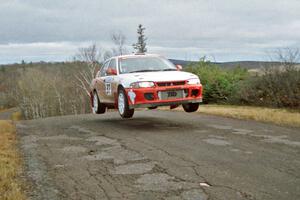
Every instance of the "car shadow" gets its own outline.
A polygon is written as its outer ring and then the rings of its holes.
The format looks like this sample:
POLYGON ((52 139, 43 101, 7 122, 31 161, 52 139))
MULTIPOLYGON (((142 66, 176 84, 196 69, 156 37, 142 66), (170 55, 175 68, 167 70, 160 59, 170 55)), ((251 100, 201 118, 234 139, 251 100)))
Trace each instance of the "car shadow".
POLYGON ((136 118, 128 119, 115 118, 103 119, 99 119, 91 121, 90 122, 94 124, 95 123, 96 123, 100 126, 112 127, 112 128, 139 131, 160 131, 181 130, 187 130, 191 131, 197 128, 191 124, 183 122, 173 121, 160 118, 150 117, 134 117, 136 118))

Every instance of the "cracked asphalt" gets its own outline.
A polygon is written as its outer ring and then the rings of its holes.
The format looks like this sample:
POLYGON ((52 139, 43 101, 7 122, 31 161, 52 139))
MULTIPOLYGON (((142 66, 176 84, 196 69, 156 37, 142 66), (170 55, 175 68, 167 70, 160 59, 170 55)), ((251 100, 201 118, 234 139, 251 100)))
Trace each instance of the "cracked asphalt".
POLYGON ((137 111, 133 119, 122 120, 116 112, 110 112, 104 115, 84 115, 57 117, 27 121, 17 122, 17 130, 20 147, 24 155, 25 169, 24 175, 28 183, 28 196, 32 199, 101 199, 158 199, 175 200, 179 199, 192 200, 222 199, 226 200, 245 199, 283 199, 296 200, 300 199, 300 129, 281 127, 275 125, 198 114, 191 114, 180 112, 158 111, 137 111))

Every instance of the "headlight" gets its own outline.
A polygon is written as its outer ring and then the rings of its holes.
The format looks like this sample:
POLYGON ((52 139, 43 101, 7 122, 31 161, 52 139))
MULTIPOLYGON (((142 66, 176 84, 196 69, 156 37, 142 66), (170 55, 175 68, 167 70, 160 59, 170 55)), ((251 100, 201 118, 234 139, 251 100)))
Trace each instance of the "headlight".
POLYGON ((145 82, 135 82, 130 84, 131 87, 134 88, 141 88, 154 87, 155 86, 153 82, 149 82, 143 81, 145 82))
POLYGON ((194 79, 190 79, 186 82, 190 85, 193 85, 200 84, 200 79, 198 78, 192 78, 194 79))

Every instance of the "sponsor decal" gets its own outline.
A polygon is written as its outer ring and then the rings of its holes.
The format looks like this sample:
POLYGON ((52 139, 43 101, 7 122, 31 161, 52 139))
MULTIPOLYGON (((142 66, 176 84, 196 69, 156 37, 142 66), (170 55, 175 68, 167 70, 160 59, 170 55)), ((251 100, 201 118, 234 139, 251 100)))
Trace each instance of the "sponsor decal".
POLYGON ((105 87, 106 95, 111 95, 112 93, 111 83, 105 83, 105 87))
POLYGON ((135 102, 136 95, 135 92, 134 93, 132 89, 128 91, 128 95, 130 99, 130 100, 132 103, 133 105, 135 102))
POLYGON ((112 82, 113 81, 113 77, 106 77, 105 81, 108 82, 112 82))

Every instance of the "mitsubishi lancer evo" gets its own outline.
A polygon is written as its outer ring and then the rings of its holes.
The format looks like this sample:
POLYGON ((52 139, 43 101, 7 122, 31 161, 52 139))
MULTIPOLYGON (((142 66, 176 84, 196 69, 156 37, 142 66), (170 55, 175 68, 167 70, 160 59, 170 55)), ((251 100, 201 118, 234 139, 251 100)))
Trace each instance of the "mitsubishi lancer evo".
POLYGON ((91 104, 93 113, 97 114, 101 114, 105 113, 106 109, 118 109, 119 113, 122 118, 132 118, 135 108, 145 108, 154 109, 160 106, 170 106, 171 109, 181 105, 186 112, 193 112, 197 111, 200 102, 202 102, 202 86, 197 75, 190 73, 181 71, 182 67, 176 64, 176 66, 162 56, 149 54, 135 54, 131 55, 125 55, 113 57, 105 61, 101 68, 97 73, 91 84, 91 104))

